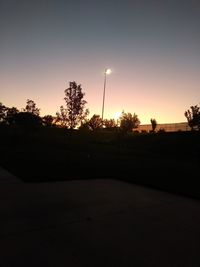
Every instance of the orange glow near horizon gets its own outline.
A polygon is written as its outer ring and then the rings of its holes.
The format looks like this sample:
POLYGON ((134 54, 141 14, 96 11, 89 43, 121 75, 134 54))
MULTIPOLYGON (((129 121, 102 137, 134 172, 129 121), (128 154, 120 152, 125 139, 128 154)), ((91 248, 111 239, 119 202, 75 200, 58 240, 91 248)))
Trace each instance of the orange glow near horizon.
MULTIPOLYGON (((164 123, 183 122, 187 120, 184 116, 184 111, 194 104, 197 104, 193 95, 186 93, 191 86, 196 89, 196 95, 200 95, 197 90, 198 86, 197 80, 194 80, 192 85, 191 81, 184 78, 181 80, 166 81, 165 77, 161 76, 155 80, 153 76, 143 75, 144 79, 140 76, 129 75, 131 77, 119 72, 108 76, 106 89, 104 117, 108 119, 112 118, 116 119, 119 114, 123 111, 137 114, 142 124, 149 124, 151 118, 155 118, 160 123, 164 123), (130 81, 125 84, 126 79, 130 81)), ((27 98, 34 100, 38 108, 41 108, 41 116, 48 114, 55 116, 60 106, 65 104, 64 99, 64 91, 68 86, 68 81, 74 80, 78 83, 82 84, 83 91, 85 94, 86 106, 90 111, 89 118, 94 114, 101 114, 103 87, 103 77, 97 73, 92 75, 90 80, 85 78, 87 71, 81 75, 77 75, 79 79, 69 79, 75 75, 69 75, 67 80, 64 73, 59 79, 54 79, 58 74, 53 73, 53 70, 49 70, 48 80, 45 75, 42 80, 41 77, 36 77, 37 84, 29 84, 29 79, 26 80, 24 77, 16 77, 15 82, 16 87, 14 88, 18 93, 14 94, 12 84, 4 82, 0 84, 5 90, 1 96, 1 100, 3 104, 10 107, 15 106, 20 110, 25 107, 27 98)))

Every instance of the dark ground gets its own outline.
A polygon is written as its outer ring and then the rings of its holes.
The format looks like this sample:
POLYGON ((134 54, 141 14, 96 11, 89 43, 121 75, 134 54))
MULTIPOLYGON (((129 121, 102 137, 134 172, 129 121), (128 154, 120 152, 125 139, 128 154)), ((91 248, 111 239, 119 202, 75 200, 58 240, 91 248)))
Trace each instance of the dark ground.
POLYGON ((22 183, 0 184, 0 212, 1 216, 0 225, 0 249, 1 253, 0 262, 0 267, 25 267, 40 266, 59 267, 63 266, 76 267, 125 267, 150 267, 189 267, 200 267, 200 261, 199 247, 200 243, 200 202, 193 199, 142 187, 129 183, 107 179, 82 180, 48 183, 22 183))
POLYGON ((6 128, 0 128, 1 161, 2 166, 17 176, 25 182, 45 182, 82 179, 107 178, 107 177, 131 182, 138 184, 161 189, 167 191, 199 198, 200 192, 198 185, 198 181, 200 177, 199 172, 200 146, 200 136, 199 132, 154 133, 145 134, 135 133, 124 135, 118 132, 92 132, 68 131, 64 129, 48 128, 44 128, 32 131, 24 132, 18 129, 6 128))
POLYGON ((6 128, 0 129, 1 165, 25 182, 16 181, 10 176, 9 181, 5 181, 8 174, 4 173, 4 182, 0 184, 0 249, 1 253, 0 262, 0 267, 31 266, 54 266, 87 267, 91 266, 142 267, 150 266, 159 267, 200 267, 199 249, 200 243, 200 196, 198 184, 199 176, 200 134, 195 132, 187 132, 148 134, 132 134, 124 136, 118 133, 106 132, 97 133, 71 132, 61 129, 50 129, 44 128, 34 132, 22 132, 16 129, 6 128), (135 184, 146 185, 141 187, 135 184))

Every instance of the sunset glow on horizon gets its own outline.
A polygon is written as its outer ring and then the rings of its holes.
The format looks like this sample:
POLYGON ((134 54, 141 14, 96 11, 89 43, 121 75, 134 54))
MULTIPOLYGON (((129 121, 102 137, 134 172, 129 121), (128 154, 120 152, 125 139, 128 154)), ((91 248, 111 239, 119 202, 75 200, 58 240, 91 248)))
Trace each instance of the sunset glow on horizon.
POLYGON ((187 121, 183 113, 192 105, 200 104, 200 37, 199 33, 200 25, 200 2, 193 0, 160 1, 156 0, 132 1, 124 0, 112 1, 72 1, 52 0, 46 1, 2 0, 0 4, 0 31, 2 40, 0 46, 0 102, 9 107, 15 106, 20 109, 25 107, 27 99, 32 99, 41 110, 41 115, 55 115, 61 105, 64 105, 64 91, 69 85, 69 81, 75 81, 82 86, 90 113, 89 118, 94 114, 101 114, 105 68, 109 67, 113 71, 107 78, 105 99, 104 118, 114 118, 123 111, 137 114, 142 124, 150 123, 150 118, 155 118, 158 123, 170 123, 187 121))

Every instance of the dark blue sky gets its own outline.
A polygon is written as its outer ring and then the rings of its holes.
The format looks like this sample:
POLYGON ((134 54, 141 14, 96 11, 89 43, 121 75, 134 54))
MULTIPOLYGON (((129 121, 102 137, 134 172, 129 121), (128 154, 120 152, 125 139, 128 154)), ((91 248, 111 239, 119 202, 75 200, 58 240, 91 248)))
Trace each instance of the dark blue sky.
POLYGON ((103 69, 110 66, 113 70, 113 74, 109 76, 106 94, 105 113, 109 117, 113 117, 115 113, 124 110, 128 112, 136 112, 143 123, 148 123, 151 117, 156 117, 159 122, 169 122, 184 121, 184 111, 191 105, 199 103, 200 95, 199 85, 200 81, 200 1, 194 0, 139 0, 77 1, 51 0, 47 1, 11 0, 0 0, 0 34, 1 38, 0 49, 0 101, 9 106, 24 107, 27 98, 33 99, 41 109, 42 113, 55 113, 63 103, 64 91, 69 81, 74 80, 82 84, 91 114, 96 113, 100 114, 102 102, 103 69))

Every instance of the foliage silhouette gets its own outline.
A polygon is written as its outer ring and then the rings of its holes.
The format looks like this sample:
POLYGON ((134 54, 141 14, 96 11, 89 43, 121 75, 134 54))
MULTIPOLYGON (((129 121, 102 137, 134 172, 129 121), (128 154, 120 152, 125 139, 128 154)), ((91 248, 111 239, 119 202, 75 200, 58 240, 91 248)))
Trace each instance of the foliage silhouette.
POLYGON ((140 121, 138 117, 134 112, 133 116, 131 113, 126 113, 123 111, 121 116, 120 119, 120 128, 123 132, 128 133, 126 132, 130 132, 134 129, 138 128, 139 124, 140 126, 140 121))
POLYGON ((69 122, 68 118, 67 111, 63 106, 64 105, 60 106, 60 112, 57 112, 56 115, 56 125, 59 126, 64 127, 68 127, 69 122))
POLYGON ((38 128, 42 126, 42 118, 39 116, 35 114, 28 112, 18 112, 20 113, 15 113, 12 117, 12 124, 21 128, 25 130, 32 130, 38 128))
POLYGON ((191 110, 188 109, 184 114, 187 119, 188 123, 188 124, 191 128, 193 130, 198 129, 200 132, 200 107, 197 105, 193 106, 190 107, 191 110))
POLYGON ((65 89, 65 95, 64 99, 66 103, 66 107, 65 109, 62 105, 60 108, 60 112, 56 112, 57 119, 57 123, 58 123, 62 126, 72 129, 74 129, 83 122, 88 115, 89 114, 89 110, 84 108, 87 102, 83 99, 85 94, 82 92, 82 88, 80 84, 78 85, 74 80, 73 82, 69 82, 69 88, 65 89))
POLYGON ((152 118, 151 119, 150 121, 152 126, 152 131, 155 132, 157 126, 157 122, 156 119, 152 118))
POLYGON ((31 113, 37 116, 41 115, 40 114, 40 108, 39 110, 36 106, 36 104, 33 100, 27 99, 27 104, 24 110, 22 111, 29 113, 31 113))
POLYGON ((107 130, 111 130, 111 131, 113 130, 117 130, 118 129, 118 125, 116 121, 113 119, 111 119, 107 120, 109 119, 104 119, 103 124, 107 130))
POLYGON ((94 130, 92 131, 97 130, 98 130, 102 128, 103 126, 103 121, 101 117, 99 116, 101 115, 98 115, 94 114, 90 119, 88 122, 89 129, 94 130))
POLYGON ((14 124, 14 121, 15 115, 19 113, 19 110, 17 108, 13 107, 12 108, 8 108, 7 111, 6 122, 9 126, 10 125, 14 124))
POLYGON ((43 125, 47 127, 51 127, 54 126, 54 120, 53 116, 49 115, 45 115, 42 119, 43 121, 43 125))
POLYGON ((7 107, 5 106, 0 102, 0 123, 4 123, 6 118, 7 112, 7 107))
POLYGON ((19 110, 15 107, 10 108, 5 106, 1 103, 0 104, 0 123, 2 124, 9 125, 13 124, 13 116, 19 112, 19 110))

